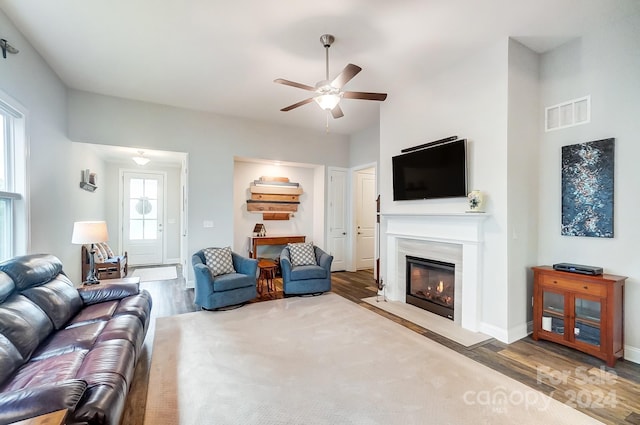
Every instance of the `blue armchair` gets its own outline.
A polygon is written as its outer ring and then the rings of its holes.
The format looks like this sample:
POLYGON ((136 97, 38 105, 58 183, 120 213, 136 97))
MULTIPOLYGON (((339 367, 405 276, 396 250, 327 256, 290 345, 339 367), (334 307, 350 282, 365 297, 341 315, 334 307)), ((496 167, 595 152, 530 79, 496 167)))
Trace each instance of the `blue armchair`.
POLYGON ((209 310, 245 303, 257 297, 256 282, 256 276, 258 260, 247 258, 232 252, 232 261, 236 273, 225 274, 213 277, 205 262, 204 250, 200 250, 192 256, 192 262, 195 278, 195 303, 204 309, 209 310))
POLYGON ((317 265, 306 265, 292 266, 289 248, 285 247, 282 251, 280 257, 280 264, 283 281, 283 291, 285 295, 317 294, 331 290, 331 265, 333 257, 314 245, 314 249, 317 265))

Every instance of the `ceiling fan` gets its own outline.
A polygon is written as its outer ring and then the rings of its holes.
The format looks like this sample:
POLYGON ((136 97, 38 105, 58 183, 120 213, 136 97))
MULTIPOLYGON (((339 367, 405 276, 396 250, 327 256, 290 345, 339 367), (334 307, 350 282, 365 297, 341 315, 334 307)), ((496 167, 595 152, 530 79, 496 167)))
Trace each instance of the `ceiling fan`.
POLYGON ((314 101, 323 109, 331 112, 333 118, 339 118, 344 115, 339 103, 342 98, 383 101, 387 98, 387 93, 372 93, 366 92, 344 91, 341 88, 363 69, 358 66, 353 64, 348 64, 333 80, 329 80, 329 48, 335 40, 334 36, 329 34, 325 34, 320 37, 321 42, 325 48, 326 52, 326 79, 318 82, 313 86, 303 84, 279 78, 273 82, 294 87, 316 93, 311 97, 281 109, 281 111, 286 112, 314 101))

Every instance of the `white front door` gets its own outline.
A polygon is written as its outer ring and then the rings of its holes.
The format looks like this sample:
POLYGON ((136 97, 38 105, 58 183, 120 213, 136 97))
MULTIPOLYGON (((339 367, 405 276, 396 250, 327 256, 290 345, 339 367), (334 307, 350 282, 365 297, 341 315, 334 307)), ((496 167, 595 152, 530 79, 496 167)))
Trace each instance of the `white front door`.
POLYGON ((371 168, 369 169, 361 170, 356 173, 356 185, 355 189, 356 203, 356 269, 369 269, 374 267, 375 247, 376 204, 376 188, 375 169, 371 168))
POLYGON ((123 249, 128 252, 128 260, 130 265, 162 264, 164 250, 163 235, 164 173, 142 172, 133 172, 123 171, 123 199, 122 234, 123 249))
POLYGON ((329 168, 329 186, 328 190, 329 204, 328 218, 329 226, 328 241, 329 253, 334 256, 331 269, 333 271, 342 271, 347 269, 347 261, 346 257, 347 251, 347 169, 333 168, 329 168))

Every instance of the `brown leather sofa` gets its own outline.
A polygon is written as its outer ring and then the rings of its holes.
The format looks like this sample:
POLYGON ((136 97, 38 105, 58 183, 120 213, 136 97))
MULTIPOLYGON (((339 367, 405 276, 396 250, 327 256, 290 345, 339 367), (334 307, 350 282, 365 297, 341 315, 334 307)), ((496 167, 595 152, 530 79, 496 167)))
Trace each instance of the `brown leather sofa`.
POLYGON ((68 409, 67 424, 102 424, 117 425, 120 421, 136 364, 149 323, 152 301, 148 291, 140 291, 138 285, 102 282, 98 285, 76 288, 64 273, 60 260, 50 255, 39 254, 13 258, 0 264, 0 424, 5 424, 61 409, 68 409))

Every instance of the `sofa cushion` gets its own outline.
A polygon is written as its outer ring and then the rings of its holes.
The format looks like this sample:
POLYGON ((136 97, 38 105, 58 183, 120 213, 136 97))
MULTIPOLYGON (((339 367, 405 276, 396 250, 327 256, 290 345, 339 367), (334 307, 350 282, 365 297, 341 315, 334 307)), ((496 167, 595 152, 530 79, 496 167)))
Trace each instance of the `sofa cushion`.
POLYGON ((113 315, 119 303, 118 299, 112 301, 108 301, 87 306, 83 309, 68 323, 67 328, 84 325, 92 322, 109 320, 113 315))
POLYGON ((15 284, 11 278, 4 272, 0 271, 0 304, 5 300, 12 294, 15 289, 15 284))
POLYGON ((1 384, 19 368, 19 367, 24 361, 20 353, 14 345, 4 335, 0 334, 0 384, 1 384))
POLYGON ((256 284, 255 278, 242 274, 234 273, 218 276, 213 282, 213 288, 214 292, 219 292, 237 289, 246 287, 255 286, 256 284))
POLYGON ((143 289, 138 295, 130 296, 123 299, 119 304, 113 316, 130 315, 137 317, 140 321, 145 329, 147 328, 149 322, 151 307, 152 309, 152 299, 150 293, 143 289))
POLYGON ((123 340, 131 342, 135 350, 136 355, 139 353, 144 339, 143 325, 137 317, 130 315, 125 315, 121 316, 115 317, 108 321, 105 327, 98 337, 96 341, 98 343, 105 341, 116 340, 123 340))
POLYGON ((236 272, 233 266, 232 253, 230 246, 223 248, 207 248, 202 251, 205 258, 205 262, 213 277, 236 272))
POLYGON ((21 293, 31 300, 43 310, 51 320, 55 328, 59 329, 65 325, 71 317, 75 316, 82 307, 82 301, 78 292, 73 286, 70 280, 63 274, 59 274, 56 278, 49 282, 40 286, 27 289, 21 293))
POLYGON ((133 372, 135 364, 135 350, 131 342, 117 339, 97 343, 87 355, 84 359, 81 366, 77 372, 76 378, 85 380, 89 386, 102 382, 104 378, 103 374, 109 375, 110 374, 123 377, 126 382, 130 383, 133 376, 133 372))
POLYGON ((67 353, 42 360, 28 362, 18 369, 17 373, 6 382, 2 387, 2 392, 9 391, 14 391, 29 387, 56 383, 66 380, 75 378, 87 352, 88 351, 84 350, 67 353))
POLYGON ((317 265, 315 253, 314 248, 312 243, 289 243, 288 245, 292 266, 317 265))
POLYGON ((41 344, 34 353, 31 358, 33 360, 41 360, 46 358, 68 353, 74 351, 88 350, 93 346, 96 340, 105 327, 108 322, 100 321, 66 329, 62 329, 52 334, 50 338, 41 344))
POLYGON ((25 361, 29 359, 31 355, 39 344, 46 339, 53 330, 53 326, 50 320, 42 310, 35 304, 24 296, 17 294, 13 294, 10 298, 0 305, 0 333, 10 340, 20 353, 25 361))
POLYGON ((327 270, 320 266, 308 265, 304 266, 297 266, 291 270, 291 280, 321 279, 327 278, 327 270))
POLYGON ((25 256, 15 257, 0 264, 0 271, 4 272, 11 277, 19 291, 48 282, 62 272, 62 264, 58 258, 52 255, 44 254, 35 254, 25 256))
POLYGON ((41 385, 4 393, 0 393, 0 423, 11 423, 55 411, 64 409, 73 410, 83 395, 87 386, 86 382, 76 379, 72 379, 62 382, 58 382, 53 385, 41 385))

